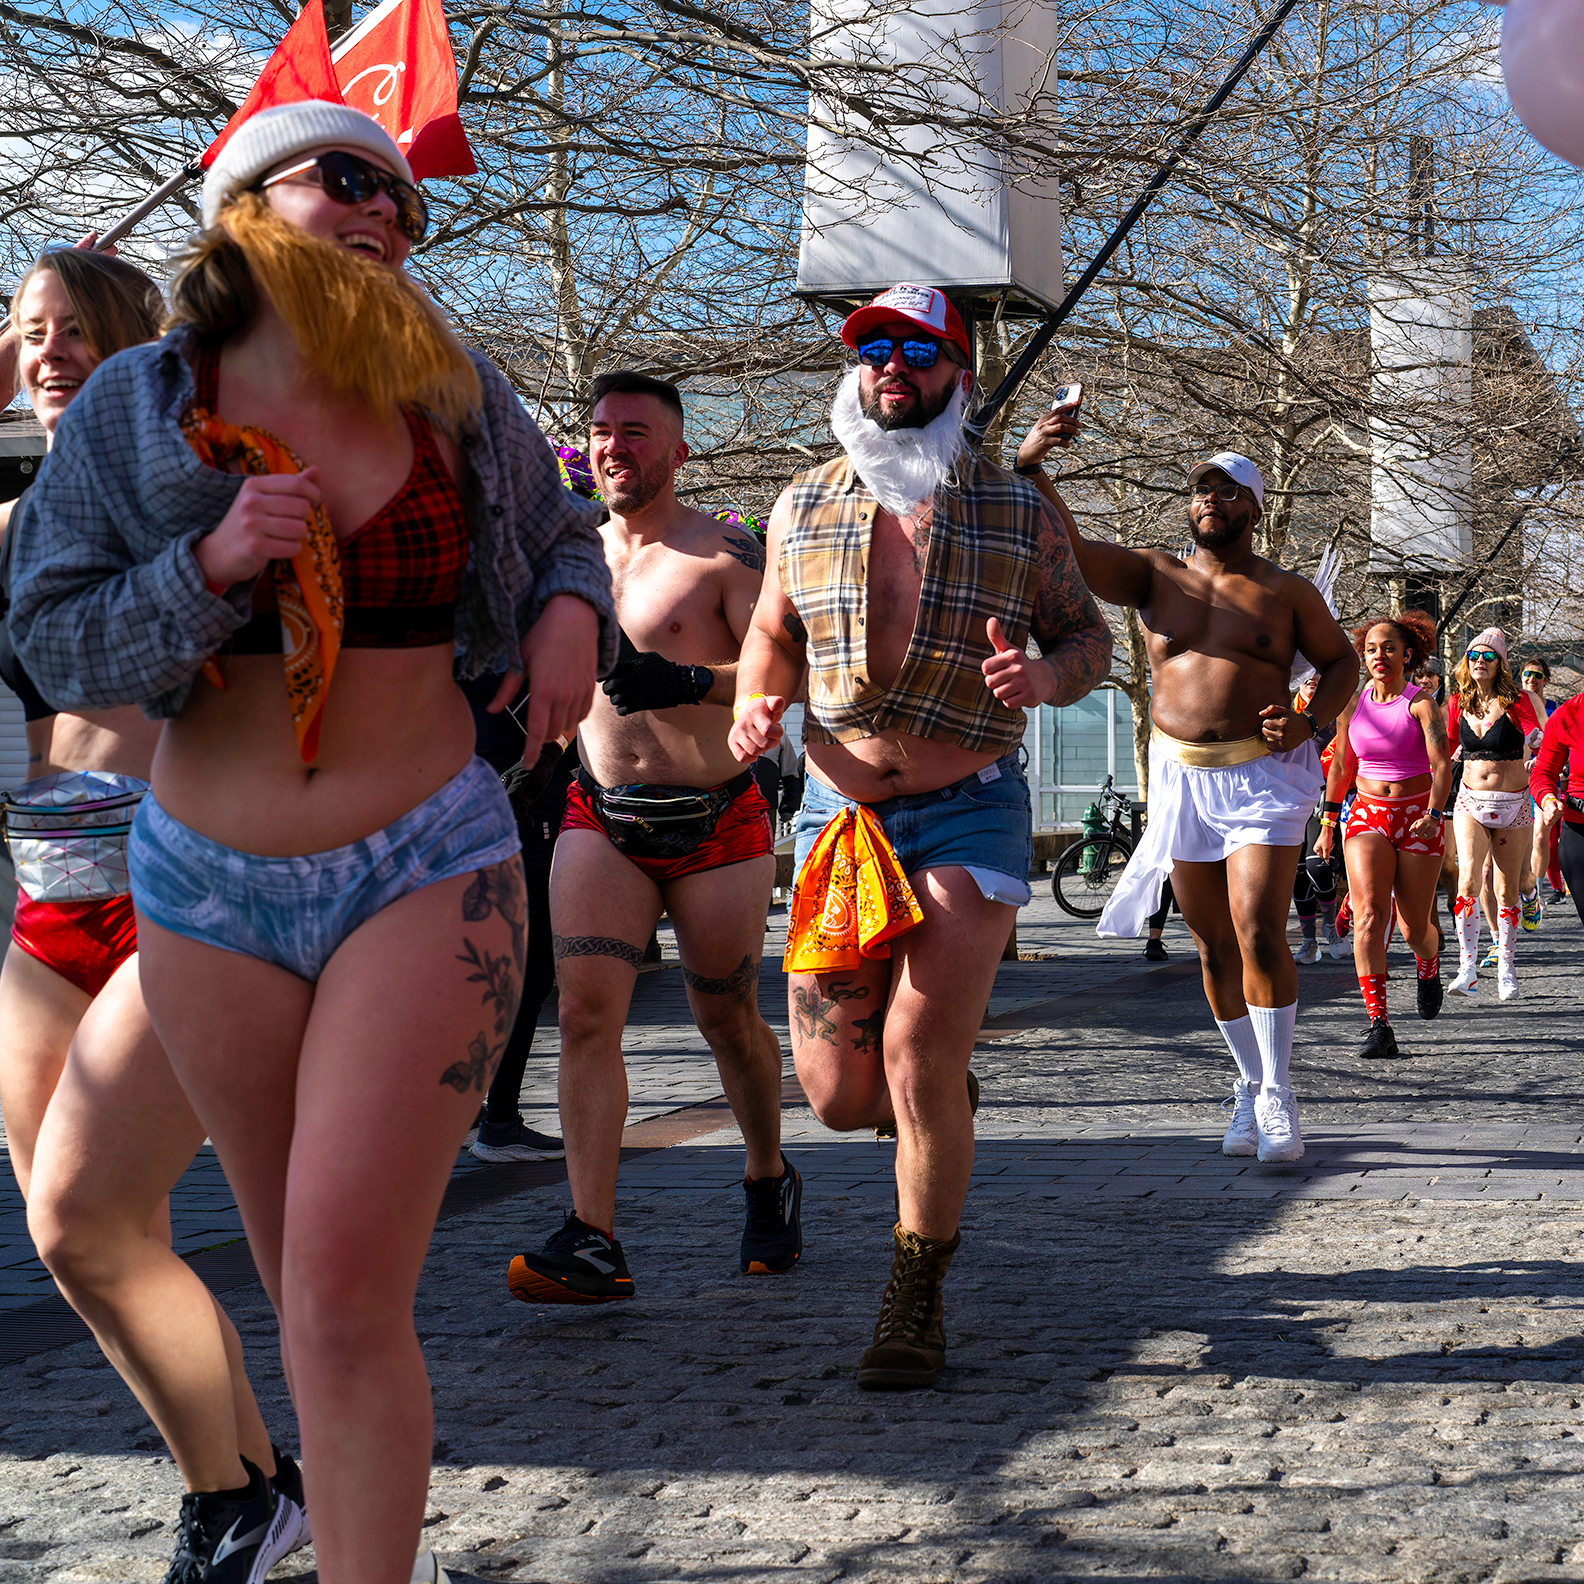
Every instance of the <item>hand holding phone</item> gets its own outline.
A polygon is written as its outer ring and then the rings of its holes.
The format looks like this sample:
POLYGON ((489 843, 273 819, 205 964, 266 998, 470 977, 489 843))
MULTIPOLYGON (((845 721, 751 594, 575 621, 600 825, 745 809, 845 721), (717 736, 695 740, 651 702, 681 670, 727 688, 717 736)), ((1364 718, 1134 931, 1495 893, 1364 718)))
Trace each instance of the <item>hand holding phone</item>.
POLYGON ((1051 410, 1066 409, 1070 408, 1075 416, 1081 405, 1084 393, 1084 386, 1080 381, 1060 386, 1054 394, 1051 404, 1051 410))

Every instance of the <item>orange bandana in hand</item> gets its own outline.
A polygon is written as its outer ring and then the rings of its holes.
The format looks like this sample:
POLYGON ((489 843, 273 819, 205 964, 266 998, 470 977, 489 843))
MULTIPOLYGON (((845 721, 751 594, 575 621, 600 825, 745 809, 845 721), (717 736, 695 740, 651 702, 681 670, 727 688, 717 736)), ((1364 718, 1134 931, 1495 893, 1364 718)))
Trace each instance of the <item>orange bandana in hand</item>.
POLYGON ((862 960, 890 957, 890 940, 923 922, 922 910, 877 816, 866 805, 841 808, 820 833, 798 875, 789 911, 789 924, 783 967, 786 973, 815 973, 858 968, 862 960))
MULTIPOLYGON (((271 561, 281 627, 287 693, 300 753, 304 763, 312 763, 317 755, 322 712, 339 651, 344 621, 344 600, 337 542, 323 506, 314 507, 302 546, 292 559, 271 561)), ((279 438, 262 429, 231 425, 196 407, 183 425, 188 442, 203 463, 224 471, 234 470, 253 475, 303 472, 301 461, 279 438)), ((223 678, 212 657, 202 669, 216 687, 224 688, 223 678)))

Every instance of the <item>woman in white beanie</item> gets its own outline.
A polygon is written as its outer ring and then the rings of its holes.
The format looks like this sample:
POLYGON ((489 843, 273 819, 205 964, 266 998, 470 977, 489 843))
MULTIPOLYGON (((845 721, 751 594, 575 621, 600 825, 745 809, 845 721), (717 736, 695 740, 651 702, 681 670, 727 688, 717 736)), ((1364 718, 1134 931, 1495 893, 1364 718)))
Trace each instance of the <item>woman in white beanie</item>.
POLYGON ((428 219, 402 154, 374 122, 341 106, 312 103, 267 111, 242 126, 212 166, 203 192, 206 226, 172 286, 174 328, 161 342, 108 361, 75 403, 17 524, 13 641, 44 693, 67 706, 136 702, 166 725, 129 846, 147 1006, 238 1197, 254 1258, 278 1311, 323 1584, 398 1584, 441 1576, 426 1551, 414 1573, 433 1439, 431 1397, 411 1314, 417 1282, 449 1171, 512 1025, 527 923, 515 822, 496 775, 473 756, 473 717, 454 677, 509 670, 499 703, 529 680, 527 759, 547 736, 571 734, 616 654, 617 632, 594 510, 561 488, 555 455, 494 367, 464 349, 402 266, 428 219))

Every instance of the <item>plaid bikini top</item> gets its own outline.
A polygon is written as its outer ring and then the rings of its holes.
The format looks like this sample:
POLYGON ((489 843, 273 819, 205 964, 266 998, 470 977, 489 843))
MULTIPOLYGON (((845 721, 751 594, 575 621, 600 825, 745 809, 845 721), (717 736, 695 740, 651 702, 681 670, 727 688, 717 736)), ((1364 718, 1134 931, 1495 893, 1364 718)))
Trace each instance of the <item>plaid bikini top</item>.
MULTIPOLYGON (((402 412, 414 443, 413 467, 398 493, 349 538, 337 542, 346 611, 341 647, 384 648, 426 647, 454 640, 454 612, 471 546, 460 489, 440 453, 428 422, 406 407, 402 412)), ((272 579, 261 577, 254 587, 251 618, 233 634, 227 649, 234 654, 281 654, 281 628, 272 579)), ((195 369, 197 406, 217 411, 218 347, 202 348, 195 369)))

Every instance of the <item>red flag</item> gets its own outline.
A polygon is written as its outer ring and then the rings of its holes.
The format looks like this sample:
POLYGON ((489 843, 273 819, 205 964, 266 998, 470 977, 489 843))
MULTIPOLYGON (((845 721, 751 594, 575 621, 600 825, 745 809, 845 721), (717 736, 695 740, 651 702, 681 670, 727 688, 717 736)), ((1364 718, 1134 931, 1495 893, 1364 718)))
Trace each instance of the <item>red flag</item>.
POLYGON ((417 179, 475 174, 477 167, 457 113, 457 69, 440 0, 383 0, 356 29, 338 43, 332 55, 342 101, 379 121, 406 155, 417 179))
MULTIPOLYGON (((245 101, 201 158, 202 166, 209 167, 234 132, 256 112, 279 105, 314 100, 341 102, 342 97, 331 55, 321 0, 308 0, 261 72, 245 101)), ((453 58, 451 76, 454 103, 455 66, 453 58)))

